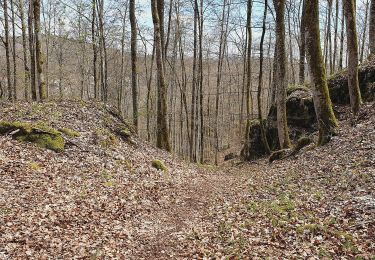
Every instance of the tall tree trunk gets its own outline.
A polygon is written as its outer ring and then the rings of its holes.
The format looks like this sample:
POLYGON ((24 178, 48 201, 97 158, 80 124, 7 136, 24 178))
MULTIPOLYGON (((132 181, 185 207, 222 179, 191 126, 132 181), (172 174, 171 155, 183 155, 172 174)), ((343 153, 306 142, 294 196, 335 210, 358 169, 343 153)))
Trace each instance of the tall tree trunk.
POLYGON ((343 63, 344 45, 344 38, 345 22, 344 9, 344 5, 342 5, 342 10, 341 27, 340 45, 339 63, 339 69, 342 70, 343 68, 343 63))
POLYGON ((19 0, 18 5, 20 15, 21 23, 22 39, 23 53, 24 73, 24 97, 27 102, 29 99, 29 90, 30 76, 30 72, 28 64, 27 48, 27 44, 26 27, 25 21, 24 0, 19 0))
POLYGON ((12 45, 13 53, 12 51, 13 67, 13 99, 16 100, 17 100, 17 71, 16 52, 16 37, 15 13, 14 0, 10 0, 11 8, 11 13, 12 33, 12 45))
POLYGON ((264 6, 264 12, 262 26, 262 31, 260 43, 260 47, 259 68, 258 89, 257 93, 258 113, 258 117, 260 125, 261 131, 261 136, 263 144, 268 155, 271 151, 268 143, 266 135, 266 131, 263 123, 264 123, 262 110, 262 98, 263 76, 263 49, 264 40, 266 29, 266 24, 267 14, 268 2, 269 1, 265 0, 264 6))
POLYGON ((350 100, 352 111, 355 115, 359 112, 360 106, 362 103, 361 93, 360 93, 358 77, 358 44, 356 26, 356 15, 355 13, 356 9, 354 0, 344 0, 344 7, 345 11, 347 39, 348 57, 348 83, 350 100))
POLYGON ((361 46, 360 51, 360 55, 359 62, 362 63, 364 58, 364 53, 366 41, 367 31, 368 18, 369 6, 370 3, 369 0, 367 0, 365 10, 364 27, 362 34, 361 46))
MULTIPOLYGON (((305 67, 306 51, 305 44, 306 46, 305 37, 305 31, 301 29, 300 30, 300 48, 299 67, 299 83, 302 84, 305 82, 305 67)), ((303 28, 304 26, 304 22, 303 15, 302 13, 301 25, 300 23, 300 28, 303 28)), ((303 0, 303 4, 305 1, 307 0, 303 0)))
POLYGON ((276 12, 276 30, 277 66, 276 72, 277 72, 276 90, 277 116, 277 121, 279 142, 282 149, 290 147, 290 142, 287 123, 286 110, 286 90, 287 82, 286 65, 285 42, 285 24, 284 20, 285 10, 285 0, 274 0, 274 4, 276 12))
POLYGON ((370 20, 369 31, 369 37, 370 49, 370 53, 373 55, 375 55, 375 0, 371 0, 370 20))
POLYGON ((7 77, 8 99, 12 101, 13 99, 12 91, 13 91, 12 87, 11 74, 10 59, 9 40, 9 30, 8 11, 8 3, 7 5, 8 0, 3 0, 4 19, 4 23, 5 37, 4 43, 6 54, 6 63, 7 77))
POLYGON ((200 10, 199 19, 200 23, 199 30, 199 73, 200 73, 199 77, 200 93, 199 97, 200 111, 200 161, 203 165, 204 161, 204 132, 205 126, 204 128, 203 97, 204 93, 203 88, 203 27, 204 23, 203 16, 203 0, 201 0, 200 3, 200 10))
POLYGON ((42 54, 41 37, 40 16, 40 0, 33 0, 34 10, 35 32, 36 60, 38 77, 39 93, 40 99, 43 100, 47 99, 47 94, 43 71, 43 63, 44 63, 42 54))
POLYGON ((135 0, 130 0, 130 10, 129 8, 130 13, 131 35, 131 46, 132 78, 132 91, 133 111, 133 123, 137 132, 138 132, 138 89, 137 60, 137 25, 135 11, 135 0))
POLYGON ((336 69, 337 54, 338 46, 337 47, 338 41, 338 30, 339 12, 339 0, 336 0, 336 8, 334 28, 334 45, 332 65, 332 73, 335 73, 336 69))
POLYGON ((245 144, 241 156, 245 159, 249 157, 250 149, 249 145, 250 141, 250 126, 251 102, 251 77, 252 69, 251 71, 252 63, 251 61, 252 39, 251 18, 252 14, 252 0, 247 0, 247 14, 246 31, 247 37, 246 48, 246 61, 244 65, 246 66, 246 123, 245 140, 245 144))
POLYGON ((29 5, 28 24, 29 42, 30 62, 31 88, 32 100, 35 101, 37 100, 36 76, 35 46, 34 31, 34 16, 33 5, 32 1, 29 1, 29 5))
POLYGON ((94 98, 97 99, 99 98, 98 87, 97 68, 97 54, 96 35, 95 29, 96 19, 96 0, 92 0, 92 11, 91 30, 92 43, 93 55, 93 70, 94 90, 94 98))
POLYGON ((320 44, 319 13, 318 0, 310 0, 305 2, 304 10, 305 20, 305 28, 301 28, 305 30, 306 38, 306 42, 307 58, 309 67, 314 103, 319 129, 319 136, 318 145, 323 145, 329 142, 337 127, 337 122, 332 108, 332 104, 330 99, 324 63, 320 44))
POLYGON ((157 114, 157 147, 163 149, 167 151, 171 151, 169 139, 169 134, 167 122, 167 113, 166 90, 165 77, 164 73, 163 58, 163 51, 162 44, 161 31, 158 8, 157 0, 151 0, 151 8, 154 27, 154 40, 156 55, 156 59, 158 79, 158 91, 157 114))

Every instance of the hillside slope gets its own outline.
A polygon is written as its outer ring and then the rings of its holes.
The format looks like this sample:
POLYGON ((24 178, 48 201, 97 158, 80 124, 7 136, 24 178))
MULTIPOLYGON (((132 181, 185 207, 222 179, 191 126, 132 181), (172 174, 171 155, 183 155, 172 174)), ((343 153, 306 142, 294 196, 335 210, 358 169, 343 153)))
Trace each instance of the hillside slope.
POLYGON ((0 103, 0 120, 41 122, 56 129, 68 128, 80 134, 65 136, 66 144, 64 152, 58 153, 27 143, 19 143, 9 135, 0 137, 0 259, 47 259, 52 257, 61 259, 86 258, 150 259, 222 257, 243 258, 273 258, 316 257, 351 258, 358 255, 368 259, 375 256, 375 105, 367 103, 353 128, 346 108, 340 108, 340 133, 326 146, 305 151, 298 156, 270 164, 264 159, 251 164, 232 161, 228 165, 218 168, 190 165, 182 162, 140 140, 133 134, 130 140, 123 140, 116 133, 116 127, 128 125, 113 114, 111 109, 98 103, 65 102, 61 103, 27 104, 0 103), (158 171, 151 165, 154 158, 165 162, 169 172, 158 171))

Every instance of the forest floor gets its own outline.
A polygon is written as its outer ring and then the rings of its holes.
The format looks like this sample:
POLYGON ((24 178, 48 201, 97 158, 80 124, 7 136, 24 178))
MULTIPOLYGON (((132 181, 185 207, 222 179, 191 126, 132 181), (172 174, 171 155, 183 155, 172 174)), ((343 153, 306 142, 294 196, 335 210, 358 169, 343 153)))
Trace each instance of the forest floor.
POLYGON ((235 160, 219 167, 196 165, 184 163, 134 137, 131 141, 125 142, 111 133, 108 126, 122 123, 100 104, 77 102, 54 103, 42 104, 0 103, 0 120, 40 121, 57 129, 64 127, 79 132, 79 136, 67 138, 67 145, 64 153, 57 153, 13 140, 10 135, 0 137, 0 259, 113 259, 228 258, 232 259, 243 258, 262 259, 266 257, 278 258, 310 258, 375 259, 375 103, 367 104, 352 127, 347 108, 337 108, 340 121, 339 133, 327 146, 315 148, 309 147, 297 156, 269 164, 266 158, 247 164, 235 160), (168 168, 168 172, 159 171, 150 166, 153 159, 163 160, 168 168))

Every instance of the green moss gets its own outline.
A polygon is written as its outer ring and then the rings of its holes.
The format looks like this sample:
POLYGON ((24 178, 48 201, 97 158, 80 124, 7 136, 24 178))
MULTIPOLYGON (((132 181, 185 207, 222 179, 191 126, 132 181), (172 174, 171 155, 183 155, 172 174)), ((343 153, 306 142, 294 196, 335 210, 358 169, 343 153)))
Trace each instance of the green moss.
POLYGON ((162 161, 158 160, 153 160, 152 163, 152 167, 153 167, 158 170, 164 171, 164 172, 168 171, 167 167, 165 165, 162 161))
POLYGON ((30 162, 29 164, 29 168, 34 171, 36 171, 40 169, 40 165, 38 163, 34 162, 30 162))
POLYGON ((17 140, 23 142, 31 142, 36 144, 40 147, 45 148, 52 150, 56 152, 60 152, 64 151, 65 142, 60 132, 52 128, 47 127, 44 123, 38 123, 34 124, 22 122, 10 122, 0 121, 0 134, 5 134, 16 131, 18 131, 11 136, 17 140))
POLYGON ((95 142, 100 146, 107 149, 112 147, 118 145, 118 138, 113 134, 107 130, 105 129, 97 129, 94 134, 96 139, 95 142))
POLYGON ((72 137, 79 137, 80 135, 80 133, 68 128, 62 128, 60 129, 59 130, 59 131, 67 136, 72 137))

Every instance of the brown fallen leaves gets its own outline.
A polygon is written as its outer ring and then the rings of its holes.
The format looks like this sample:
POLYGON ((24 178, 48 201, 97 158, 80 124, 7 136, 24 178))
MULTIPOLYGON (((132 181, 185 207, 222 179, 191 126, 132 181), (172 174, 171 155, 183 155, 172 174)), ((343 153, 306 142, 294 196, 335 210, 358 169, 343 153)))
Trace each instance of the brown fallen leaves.
POLYGON ((129 143, 122 141, 107 127, 122 123, 101 104, 76 102, 29 104, 0 104, 0 118, 6 120, 42 121, 56 128, 69 128, 81 134, 71 139, 74 144, 69 145, 64 153, 58 154, 27 143, 19 143, 6 136, 0 136, 0 259, 97 258, 139 259, 192 258, 336 258, 357 258, 370 259, 375 256, 375 171, 375 113, 374 104, 366 105, 355 127, 351 127, 348 118, 342 117, 340 132, 327 146, 304 152, 296 157, 270 164, 263 159, 256 164, 244 164, 219 170, 185 164, 158 150, 134 137, 134 142, 129 143), (162 160, 168 168, 168 176, 152 167, 151 162, 155 159, 162 160), (105 135, 116 142, 101 142, 94 139, 97 134, 105 135))

